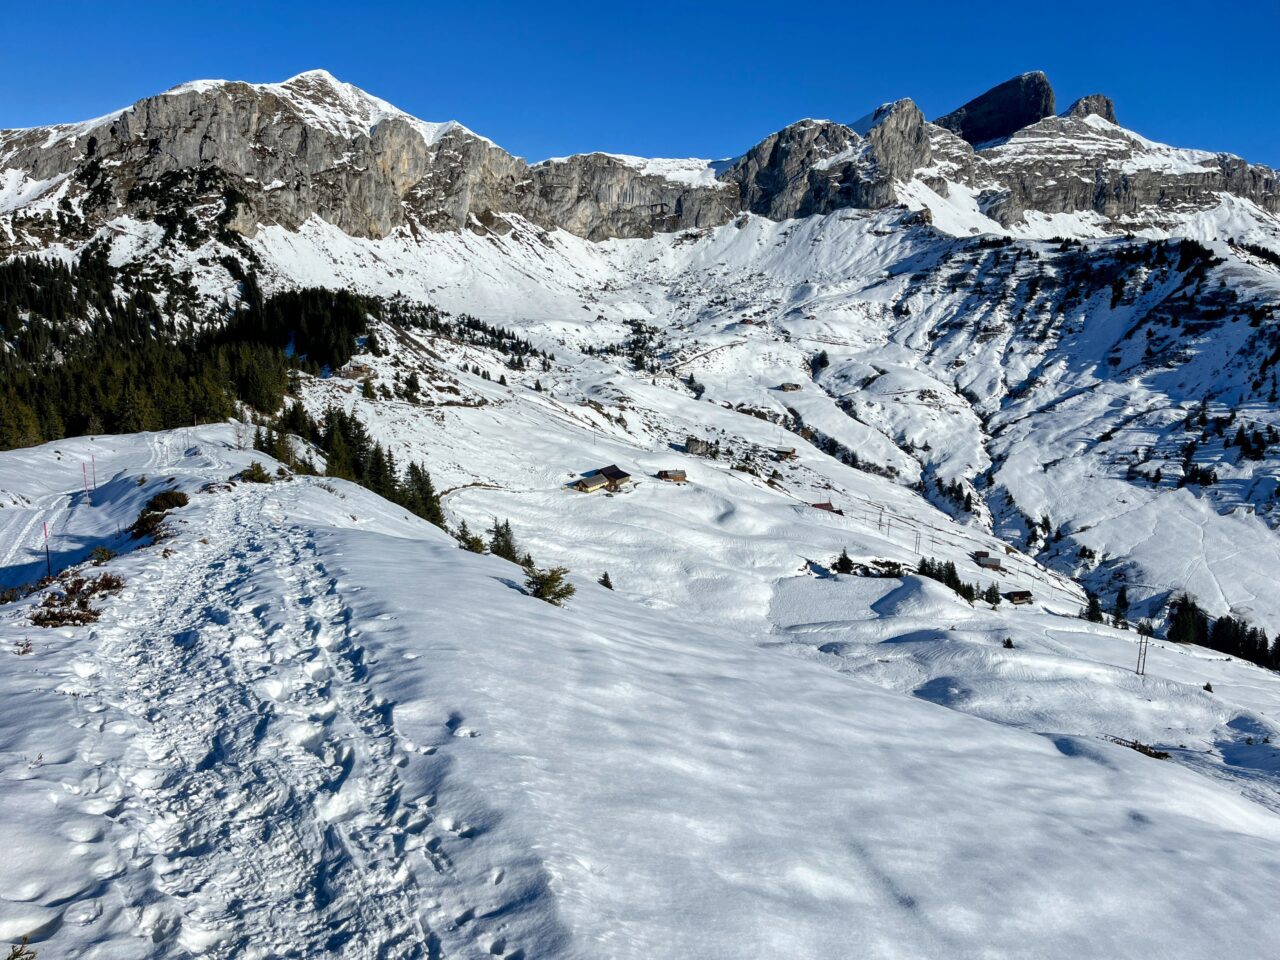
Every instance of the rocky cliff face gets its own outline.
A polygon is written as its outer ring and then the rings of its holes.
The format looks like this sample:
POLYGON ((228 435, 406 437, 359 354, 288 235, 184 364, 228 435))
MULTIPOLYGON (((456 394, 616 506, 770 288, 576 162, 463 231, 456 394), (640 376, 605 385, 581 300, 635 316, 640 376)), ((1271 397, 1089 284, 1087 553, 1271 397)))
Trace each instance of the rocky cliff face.
POLYGON ((1117 123, 1114 104, 1110 98, 1101 94, 1093 94, 1077 99, 1066 112, 1065 116, 1084 117, 1091 115, 1098 115, 1113 124, 1117 123))
POLYGON ((895 184, 910 179, 933 160, 931 138, 922 114, 909 99, 882 106, 855 129, 828 121, 806 120, 788 127, 758 144, 725 173, 726 179, 738 185, 744 209, 774 219, 809 216, 844 208, 878 209, 898 202, 895 184))
POLYGON ((953 132, 971 144, 983 144, 1003 138, 1037 121, 1054 113, 1055 95, 1045 74, 1037 71, 1021 75, 1004 82, 970 101, 951 113, 937 119, 935 123, 953 132))
POLYGON ((426 123, 318 70, 276 85, 201 81, 146 99, 113 116, 80 124, 0 133, 0 256, 88 239, 117 216, 152 221, 193 248, 213 236, 229 245, 269 224, 295 229, 315 216, 363 239, 433 231, 505 232, 522 221, 599 241, 721 225, 743 211, 774 219, 919 202, 918 183, 936 196, 970 204, 978 222, 1015 227, 1031 214, 1088 213, 1114 232, 1171 224, 1177 217, 1220 203, 1223 192, 1249 200, 1265 211, 1280 212, 1276 172, 1226 155, 1174 149, 1150 142, 1117 126, 1112 101, 1101 95, 1084 96, 1060 116, 1053 115, 1054 94, 1043 74, 1027 74, 1008 81, 931 124, 909 99, 885 105, 855 125, 807 119, 772 134, 723 169, 704 161, 659 161, 592 153, 531 165, 456 123, 426 123))
POLYGON ((510 213, 544 227, 561 226, 592 240, 723 223, 737 211, 735 190, 723 184, 689 185, 647 173, 598 154, 533 167, 457 124, 426 124, 323 73, 311 73, 277 85, 199 83, 144 100, 116 116, 94 123, 0 134, 0 170, 47 188, 41 196, 51 201, 20 218, 10 244, 19 247, 22 235, 47 243, 74 221, 87 231, 119 215, 184 218, 190 210, 212 209, 217 226, 248 235, 267 223, 294 229, 316 216, 357 237, 379 238, 398 230, 504 229, 510 213))
POLYGON ((1017 223, 1030 211, 1049 213, 1093 213, 1110 222, 1119 230, 1171 225, 1178 216, 1217 205, 1223 192, 1251 201, 1270 213, 1280 212, 1280 187, 1275 172, 1226 155, 1170 148, 1144 140, 1105 119, 1094 104, 1063 116, 1047 117, 1013 134, 1004 143, 979 153, 981 177, 986 178, 997 196, 987 213, 1005 225, 1017 223))

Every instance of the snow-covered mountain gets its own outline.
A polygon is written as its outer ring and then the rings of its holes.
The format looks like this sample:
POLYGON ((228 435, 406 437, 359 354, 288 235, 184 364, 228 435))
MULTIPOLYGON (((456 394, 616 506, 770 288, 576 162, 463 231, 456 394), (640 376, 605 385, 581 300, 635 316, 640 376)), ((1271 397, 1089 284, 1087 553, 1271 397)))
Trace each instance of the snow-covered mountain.
MULTIPOLYGON (((251 409, 232 423, 161 431, 192 419, 129 399, 132 435, 66 439, 0 454, 1 587, 31 583, 50 567, 122 578, 93 623, 40 629, 32 612, 68 591, 66 579, 0 603, 5 768, 0 829, 20 856, 0 891, 0 940, 29 934, 50 956, 635 957, 887 957, 1266 956, 1274 941, 1268 896, 1280 876, 1279 673, 1195 644, 1170 643, 1172 598, 1189 592, 1210 615, 1280 632, 1280 404, 1280 197, 1274 172, 1232 157, 1158 145, 1120 126, 1106 97, 1085 97, 1060 114, 1043 74, 1020 76, 931 123, 906 99, 850 123, 803 119, 724 162, 590 154, 529 164, 457 123, 425 123, 319 70, 278 84, 196 81, 87 123, 0 133, 0 262, 31 254, 69 266, 42 291, 0 302, 10 371, 58 365, 119 305, 152 336, 185 340, 257 315, 263 296, 316 287, 368 296, 366 328, 346 369, 294 373, 285 411, 352 413, 396 461, 427 466, 453 533, 506 519, 539 564, 568 566, 579 593, 560 610, 524 594, 520 567, 461 549, 439 529, 353 483, 298 475, 252 446, 251 409), (172 487, 190 495, 161 544, 127 535, 147 499, 172 487), (1092 593, 1110 614, 1125 592, 1130 627, 1145 619, 1158 633, 1140 677, 1138 632, 1079 618, 1092 593), (953 564, 961 581, 1003 598, 970 602, 917 570, 923 560, 953 564), (635 478, 613 494, 574 492, 572 481, 613 463, 635 478), (230 479, 256 458, 284 478, 261 486, 230 479), (121 554, 93 567, 94 546, 121 554), (832 572, 843 549, 855 574, 832 572)), ((0 436, 77 434, 78 424, 2 410, 0 436)), ((296 434, 275 452, 324 467, 325 454, 296 434)))
POLYGON ((1276 172, 1227 155, 1164 147, 1116 126, 1114 106, 1103 96, 1084 97, 1061 116, 1052 114, 1053 92, 1039 73, 1009 81, 933 125, 909 99, 885 105, 854 125, 807 119, 765 138, 735 161, 651 160, 595 153, 528 164, 455 122, 425 123, 319 70, 276 84, 203 81, 185 84, 112 115, 79 124, 0 132, 0 254, 42 247, 59 236, 84 237, 120 216, 177 218, 188 232, 221 228, 249 236, 268 223, 294 230, 314 216, 360 238, 459 229, 504 233, 521 219, 595 240, 721 225, 743 211, 779 220, 847 209, 878 209, 902 204, 968 220, 970 232, 992 227, 1024 233, 1046 226, 1066 235, 1176 228, 1192 215, 1218 208, 1226 195, 1273 215, 1280 207, 1276 172))

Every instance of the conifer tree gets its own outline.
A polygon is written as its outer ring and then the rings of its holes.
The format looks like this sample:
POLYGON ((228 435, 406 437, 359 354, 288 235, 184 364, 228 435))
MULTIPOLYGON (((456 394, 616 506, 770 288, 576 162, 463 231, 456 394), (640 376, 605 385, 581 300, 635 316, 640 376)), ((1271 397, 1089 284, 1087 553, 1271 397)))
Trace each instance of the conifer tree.
POLYGON ((485 548, 483 539, 470 530, 465 520, 460 525, 456 535, 457 539, 461 547, 473 553, 482 554, 485 548))
POLYGON ((493 525, 489 530, 490 537, 488 545, 490 553, 514 563, 521 563, 520 553, 508 520, 498 522, 495 517, 493 525))
POLYGON ((1099 599, 1096 594, 1091 592, 1087 594, 1087 605, 1083 618, 1090 622, 1100 623, 1104 621, 1104 616, 1099 599))
POLYGON ((569 571, 564 567, 554 567, 544 570, 529 565, 526 569, 525 587, 529 595, 559 607, 576 593, 576 588, 566 580, 569 571))
POLYGON ((1122 629, 1128 629, 1129 601, 1127 591, 1127 587, 1122 585, 1117 594, 1113 614, 1115 626, 1122 629))
POLYGON ((610 590, 614 590, 614 587, 608 572, 606 570, 597 582, 603 587, 610 590))

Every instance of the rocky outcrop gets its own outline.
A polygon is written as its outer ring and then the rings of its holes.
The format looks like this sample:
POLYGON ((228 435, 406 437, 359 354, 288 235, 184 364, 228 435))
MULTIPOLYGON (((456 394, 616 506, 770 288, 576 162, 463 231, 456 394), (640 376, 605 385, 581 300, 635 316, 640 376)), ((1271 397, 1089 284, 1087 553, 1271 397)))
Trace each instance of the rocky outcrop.
POLYGON ((1091 115, 1097 115, 1112 123, 1117 123, 1114 104, 1110 98, 1101 94, 1092 94, 1077 99, 1066 112, 1064 116, 1077 117, 1085 117, 1091 115))
POLYGON ((894 181, 906 181, 932 161, 931 138, 922 114, 910 99, 884 105, 854 128, 826 121, 806 120, 783 129, 757 145, 726 173, 726 179, 738 184, 743 208, 774 219, 809 216, 844 208, 878 209, 898 202, 894 181))
POLYGON ((934 121, 938 125, 951 131, 971 144, 984 144, 1004 138, 1029 125, 1054 114, 1054 93, 1045 74, 1037 71, 1021 75, 1000 84, 968 102, 956 110, 934 121))
POLYGON ((813 180, 827 180, 826 165, 840 158, 853 158, 861 144, 861 138, 847 126, 829 121, 807 119, 788 126, 766 138, 746 153, 726 174, 726 179, 738 186, 743 209, 775 220, 821 211, 814 210, 813 180))
POLYGON ((1179 216, 1218 205, 1224 192, 1249 200, 1271 213, 1280 212, 1280 185, 1275 171, 1226 155, 1165 147, 1139 138, 1089 110, 1046 118, 1014 134, 1003 143, 979 153, 982 178, 997 186, 1000 195, 989 204, 988 214, 1007 226, 1024 220, 1028 211, 1047 213, 1092 213, 1109 222, 1111 229, 1124 230, 1174 226, 1179 216))
POLYGON ((717 182, 695 185, 639 170, 624 161, 603 153, 592 153, 533 166, 534 196, 528 198, 522 213, 533 222, 559 226, 571 232, 592 239, 635 237, 726 224, 739 210, 738 194, 733 184, 717 182))

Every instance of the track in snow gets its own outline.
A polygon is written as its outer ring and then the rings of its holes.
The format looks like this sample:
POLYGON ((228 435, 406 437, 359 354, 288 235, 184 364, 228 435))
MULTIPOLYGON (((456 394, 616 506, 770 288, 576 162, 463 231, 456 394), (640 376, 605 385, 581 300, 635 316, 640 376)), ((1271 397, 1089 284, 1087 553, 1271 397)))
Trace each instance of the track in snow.
POLYGON ((431 814, 400 802, 396 739, 385 712, 369 690, 360 647, 351 641, 348 611, 305 531, 285 531, 286 557, 266 546, 274 531, 263 492, 244 487, 216 495, 201 533, 209 543, 185 539, 168 561, 155 549, 158 576, 122 597, 138 616, 101 630, 97 688, 104 707, 84 748, 93 756, 120 752, 99 747, 98 738, 125 735, 124 759, 85 791, 122 802, 115 812, 132 845, 130 869, 116 885, 135 914, 136 931, 156 944, 147 956, 200 953, 215 957, 281 957, 412 958, 438 955, 419 910, 412 871, 405 862, 406 838, 432 822, 431 814), (275 575, 284 578, 283 610, 263 586, 275 575), (154 887, 167 896, 155 902, 154 887))

